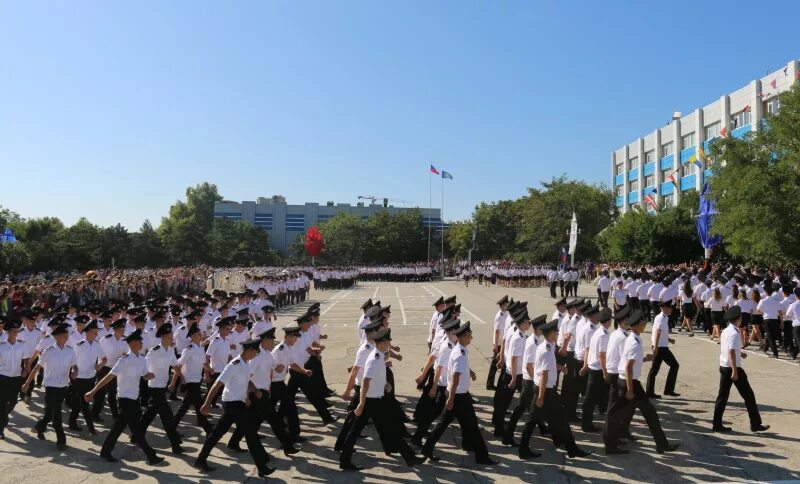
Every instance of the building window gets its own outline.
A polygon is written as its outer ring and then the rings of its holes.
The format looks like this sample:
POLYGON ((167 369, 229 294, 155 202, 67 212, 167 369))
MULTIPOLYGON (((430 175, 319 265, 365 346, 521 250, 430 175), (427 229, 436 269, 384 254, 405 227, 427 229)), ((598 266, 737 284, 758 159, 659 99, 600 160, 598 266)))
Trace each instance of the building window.
POLYGON ((630 192, 634 192, 638 191, 639 187, 638 180, 635 180, 630 182, 630 192))
POLYGON ((624 164, 620 163, 615 166, 615 175, 619 175, 624 173, 624 164))
POLYGON ((645 163, 647 164, 652 163, 655 159, 655 152, 652 150, 651 150, 645 153, 645 159, 646 159, 645 163))
POLYGON ((634 157, 629 160, 630 164, 630 169, 635 169, 639 167, 639 161, 638 157, 634 157))
POLYGON ((668 207, 674 205, 674 194, 669 194, 664 196, 664 205, 668 207))
POLYGON ((665 181, 674 173, 674 169, 673 168, 669 168, 665 170, 663 170, 663 180, 665 181))
POLYGON ((666 144, 662 145, 662 157, 666 157, 673 154, 674 152, 674 144, 671 142, 666 144))
POLYGON ((694 133, 689 133, 689 134, 682 136, 682 149, 685 149, 690 148, 695 146, 695 138, 694 133))
POLYGON ((655 179, 654 175, 649 175, 644 177, 644 183, 646 187, 650 187, 655 185, 655 179))
POLYGON ((620 185, 616 187, 616 195, 619 196, 623 196, 624 194, 624 186, 622 185, 620 185))
POLYGON ((766 112, 769 114, 777 114, 780 108, 780 99, 776 97, 766 102, 766 112))
POLYGON ((751 121, 750 112, 749 110, 745 111, 742 111, 736 114, 731 117, 732 125, 732 129, 736 129, 745 126, 749 125, 751 121))
POLYGON ((683 168, 684 176, 695 174, 696 174, 697 170, 697 165, 693 162, 684 165, 684 170, 683 168))
POLYGON ((705 127, 705 135, 706 140, 710 140, 719 136, 720 132, 720 121, 705 127))

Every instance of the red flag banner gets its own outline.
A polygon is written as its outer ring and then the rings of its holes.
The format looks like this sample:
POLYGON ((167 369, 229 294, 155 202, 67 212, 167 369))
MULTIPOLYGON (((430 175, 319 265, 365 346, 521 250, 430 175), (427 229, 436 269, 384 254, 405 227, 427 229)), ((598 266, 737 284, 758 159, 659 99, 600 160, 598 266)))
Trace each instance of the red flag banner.
POLYGON ((324 240, 323 236, 316 226, 312 226, 306 234, 304 244, 307 255, 313 257, 319 255, 324 247, 324 240))
POLYGON ((770 84, 773 89, 777 88, 777 79, 773 79, 770 83, 770 84))

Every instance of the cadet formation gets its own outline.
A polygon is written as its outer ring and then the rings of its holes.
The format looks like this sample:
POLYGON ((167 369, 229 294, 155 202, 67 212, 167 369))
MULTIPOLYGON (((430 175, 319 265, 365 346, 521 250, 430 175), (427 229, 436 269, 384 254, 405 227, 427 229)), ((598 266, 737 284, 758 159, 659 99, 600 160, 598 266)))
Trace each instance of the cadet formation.
MULTIPOLYGON (((264 421, 287 457, 303 452, 303 425, 329 426, 335 434, 340 470, 354 472, 363 468, 352 459, 366 426, 372 425, 386 454, 395 456, 408 466, 437 465, 437 445, 446 430, 457 421, 462 451, 473 454, 476 465, 491 466, 498 462, 489 454, 485 438, 495 439, 521 460, 537 459, 545 449, 531 448, 534 431, 544 435, 570 459, 586 458, 592 453, 580 447, 571 428, 602 435, 606 455, 627 454, 639 438, 630 433, 630 422, 638 409, 644 418, 659 454, 676 450, 680 443, 667 441, 653 400, 674 398, 680 365, 670 348, 675 328, 690 335, 699 327, 719 340, 719 387, 711 429, 729 433, 722 420, 732 385, 745 400, 751 431, 766 431, 743 365, 745 346, 761 342, 763 350, 777 355, 778 341, 795 358, 798 346, 786 343, 787 334, 798 337, 800 310, 796 282, 771 274, 757 274, 730 268, 726 271, 601 272, 595 281, 597 298, 578 298, 569 274, 562 297, 556 293, 563 274, 549 267, 531 275, 493 272, 490 277, 548 286, 555 300, 552 314, 529 314, 526 300, 498 299, 491 338, 492 356, 489 363, 471 354, 472 330, 455 295, 431 300, 432 312, 426 334, 428 352, 416 380, 419 395, 409 416, 396 398, 392 365, 402 359, 400 349, 392 344, 391 307, 369 299, 362 304, 352 342, 358 345, 341 398, 348 402, 345 415, 334 415, 325 373, 325 336, 320 329, 320 303, 309 304, 291 324, 275 327, 276 310, 304 302, 313 283, 321 289, 352 286, 360 273, 378 280, 414 280, 431 276, 424 269, 397 266, 368 272, 343 268, 237 273, 239 291, 201 290, 201 282, 214 275, 184 275, 158 286, 120 286, 77 302, 72 298, 48 306, 39 299, 16 306, 19 316, 6 315, 0 341, 0 440, 13 419, 17 403, 41 398, 44 407, 31 431, 45 444, 68 450, 63 420, 76 433, 94 435, 105 431, 98 457, 113 463, 119 437, 126 432, 151 465, 168 465, 163 454, 148 443, 148 430, 155 425, 164 429, 172 454, 185 454, 181 427, 195 425, 204 432, 194 466, 209 474, 216 469, 210 453, 218 444, 249 455, 260 477, 275 472, 259 432, 264 421), (493 393, 491 422, 479 422, 470 389, 478 379, 493 393), (662 393, 656 393, 655 380, 663 365, 669 367, 662 393), (295 400, 301 392, 314 410, 302 413, 295 400), (653 323, 650 342, 641 335, 648 321, 653 323)), ((488 274, 478 273, 479 285, 488 274)))

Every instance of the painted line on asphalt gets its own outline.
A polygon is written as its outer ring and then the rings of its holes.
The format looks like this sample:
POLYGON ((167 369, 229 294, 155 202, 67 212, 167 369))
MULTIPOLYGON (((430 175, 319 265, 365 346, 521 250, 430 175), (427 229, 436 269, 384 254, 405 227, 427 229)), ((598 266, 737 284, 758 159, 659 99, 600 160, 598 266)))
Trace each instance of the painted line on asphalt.
POLYGON ((380 288, 380 286, 377 286, 375 289, 375 290, 372 297, 373 301, 376 298, 380 288))
POLYGON ((407 320, 405 311, 402 299, 400 296, 399 290, 399 286, 396 285, 395 287, 398 300, 401 312, 402 319, 402 323, 403 325, 407 325, 407 320))

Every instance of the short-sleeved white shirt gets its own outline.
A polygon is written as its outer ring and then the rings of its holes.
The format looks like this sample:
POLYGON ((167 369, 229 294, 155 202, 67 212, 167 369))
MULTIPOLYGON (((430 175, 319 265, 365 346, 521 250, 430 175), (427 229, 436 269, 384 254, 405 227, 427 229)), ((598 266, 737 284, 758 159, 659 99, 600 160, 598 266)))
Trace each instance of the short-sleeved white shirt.
POLYGON ((362 343, 357 352, 354 364, 358 369, 355 380, 355 384, 360 386, 363 380, 365 367, 367 359, 375 350, 374 344, 367 341, 362 343))
POLYGON ((447 380, 448 389, 452 381, 455 373, 460 373, 459 382, 455 392, 457 394, 469 393, 470 377, 470 371, 468 357, 468 349, 459 343, 452 349, 448 365, 448 382, 447 380))
POLYGON ((367 358, 364 369, 364 379, 370 379, 369 387, 366 396, 368 398, 381 398, 384 396, 387 379, 386 374, 386 369, 385 354, 376 348, 374 348, 367 358))
POLYGON ((523 379, 526 380, 532 381, 533 377, 527 372, 527 366, 530 364, 535 366, 535 361, 536 351, 541 341, 539 336, 531 335, 525 340, 525 347, 522 364, 522 369, 523 379))
POLYGON ((632 378, 637 380, 640 378, 643 361, 643 350, 641 342, 641 337, 632 332, 626 339, 625 342, 618 368, 620 378, 625 378, 627 375, 627 365, 630 360, 634 360, 632 378))
POLYGON ((232 359, 223 369, 217 380, 225 385, 222 395, 222 402, 246 401, 250 380, 252 373, 250 365, 239 355, 232 359))
POLYGON ((205 353, 202 347, 192 342, 187 345, 183 350, 177 364, 181 365, 181 373, 186 383, 197 383, 201 382, 202 378, 203 369, 205 361, 205 353))
POLYGON ((139 398, 139 386, 141 378, 148 373, 147 363, 144 355, 134 353, 130 351, 117 360, 110 372, 116 376, 117 384, 117 390, 119 398, 123 398, 135 400, 139 398))
POLYGON ((542 377, 543 371, 548 370, 548 378, 545 384, 545 388, 554 388, 557 380, 557 367, 555 355, 555 346, 546 339, 537 347, 534 366, 534 384, 538 386, 542 385, 542 377))
POLYGON ((741 368, 741 352, 742 346, 740 333, 734 324, 730 324, 721 332, 720 339, 720 367, 730 368, 731 364, 729 361, 729 353, 732 349, 736 351, 736 359, 735 363, 737 368, 741 368))
POLYGON ((619 374, 618 368, 624 347, 625 342, 629 332, 624 331, 620 326, 609 337, 609 341, 607 347, 606 363, 607 373, 619 374))
POLYGON ((601 326, 594 331, 590 340, 588 351, 588 367, 592 370, 601 370, 600 353, 607 353, 607 350, 609 339, 608 329, 601 326))
POLYGON ((651 345, 654 347, 667 347, 669 343, 669 332, 668 317, 663 312, 660 313, 654 318, 651 336, 651 345), (660 337, 656 342, 656 336, 659 330, 661 330, 660 337))

